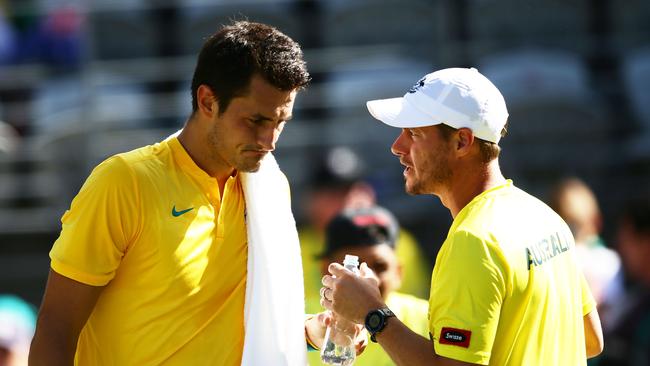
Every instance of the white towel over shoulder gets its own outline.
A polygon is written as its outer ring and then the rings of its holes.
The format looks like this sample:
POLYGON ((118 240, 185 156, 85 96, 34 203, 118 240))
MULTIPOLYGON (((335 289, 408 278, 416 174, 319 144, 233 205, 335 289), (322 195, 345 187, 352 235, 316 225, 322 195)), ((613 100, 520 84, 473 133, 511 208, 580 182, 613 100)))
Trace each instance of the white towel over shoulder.
POLYGON ((269 153, 264 159, 258 172, 252 173, 241 173, 241 181, 245 197, 247 214, 248 256, 245 313, 245 338, 242 362, 243 366, 271 365, 276 366, 306 366, 306 346, 304 332, 304 294, 302 266, 298 236, 294 217, 291 210, 289 185, 286 178, 279 168, 273 156, 269 153))

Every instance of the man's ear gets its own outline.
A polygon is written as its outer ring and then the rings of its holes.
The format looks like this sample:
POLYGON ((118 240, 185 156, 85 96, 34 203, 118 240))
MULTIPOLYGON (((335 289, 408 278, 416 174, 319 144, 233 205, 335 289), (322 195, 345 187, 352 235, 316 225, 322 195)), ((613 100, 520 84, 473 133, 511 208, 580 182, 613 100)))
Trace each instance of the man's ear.
POLYGON ((218 113, 218 106, 217 99, 215 95, 209 86, 202 84, 197 90, 197 105, 199 113, 207 117, 212 117, 218 113))
POLYGON ((456 137, 456 153, 460 156, 464 156, 470 153, 471 148, 475 140, 473 132, 468 128, 459 128, 456 137))

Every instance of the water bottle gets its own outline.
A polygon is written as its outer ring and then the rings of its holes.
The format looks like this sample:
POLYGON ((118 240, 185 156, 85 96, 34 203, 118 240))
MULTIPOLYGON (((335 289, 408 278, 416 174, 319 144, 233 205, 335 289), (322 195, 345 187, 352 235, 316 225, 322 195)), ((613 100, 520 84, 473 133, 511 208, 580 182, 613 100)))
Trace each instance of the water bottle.
MULTIPOLYGON (((331 321, 326 331, 321 352, 321 358, 324 363, 329 365, 344 366, 352 365, 356 356, 355 341, 357 329, 356 324, 336 315, 335 313, 331 313, 331 321)), ((359 265, 358 256, 346 255, 343 264, 344 267, 358 275, 359 271, 358 267, 359 265)))

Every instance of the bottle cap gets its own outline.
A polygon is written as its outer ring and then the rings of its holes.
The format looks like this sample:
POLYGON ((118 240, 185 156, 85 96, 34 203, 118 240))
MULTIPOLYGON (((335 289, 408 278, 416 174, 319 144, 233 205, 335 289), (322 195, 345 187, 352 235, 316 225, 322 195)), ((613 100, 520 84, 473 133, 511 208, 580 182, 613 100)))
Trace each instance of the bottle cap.
POLYGON ((343 263, 344 267, 348 265, 353 265, 354 267, 358 267, 359 265, 359 260, 358 256, 351 255, 347 255, 346 253, 343 263))

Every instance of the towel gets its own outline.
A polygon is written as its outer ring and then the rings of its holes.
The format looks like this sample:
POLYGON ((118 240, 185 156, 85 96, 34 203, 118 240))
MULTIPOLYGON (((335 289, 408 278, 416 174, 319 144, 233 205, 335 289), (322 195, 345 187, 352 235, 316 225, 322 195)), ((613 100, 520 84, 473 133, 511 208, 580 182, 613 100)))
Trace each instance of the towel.
POLYGON ((271 154, 267 154, 257 172, 249 173, 240 173, 246 204, 246 218, 248 241, 248 256, 245 311, 244 315, 245 335, 242 366, 272 365, 277 366, 303 366, 307 364, 304 324, 304 295, 302 265, 299 242, 295 221, 291 209, 290 194, 288 181, 271 154))

